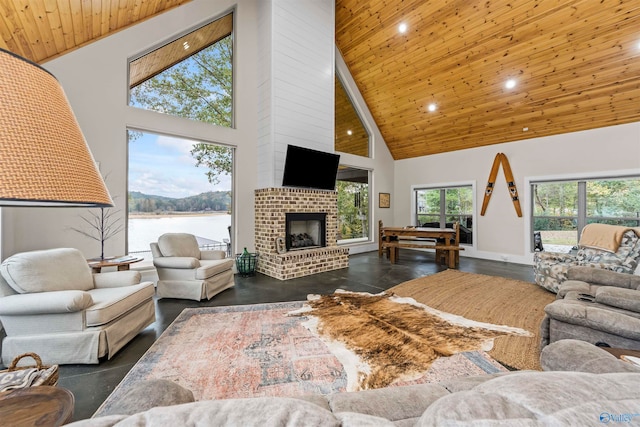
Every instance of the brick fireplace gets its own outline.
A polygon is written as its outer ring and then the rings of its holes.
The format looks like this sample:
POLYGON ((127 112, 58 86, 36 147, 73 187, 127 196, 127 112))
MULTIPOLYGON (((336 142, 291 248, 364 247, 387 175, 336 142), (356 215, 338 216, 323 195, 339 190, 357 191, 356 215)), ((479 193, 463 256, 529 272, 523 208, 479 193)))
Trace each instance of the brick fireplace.
POLYGON ((291 188, 268 188, 255 190, 255 247, 259 257, 257 271, 280 280, 285 280, 348 267, 348 248, 337 246, 338 225, 337 220, 337 192, 331 191, 291 188), (282 239, 283 244, 279 253, 277 246, 277 239, 282 239), (324 236, 318 236, 317 230, 324 230, 324 236), (289 217, 289 227, 287 227, 287 217, 289 217), (305 248, 306 243, 311 248, 305 248))

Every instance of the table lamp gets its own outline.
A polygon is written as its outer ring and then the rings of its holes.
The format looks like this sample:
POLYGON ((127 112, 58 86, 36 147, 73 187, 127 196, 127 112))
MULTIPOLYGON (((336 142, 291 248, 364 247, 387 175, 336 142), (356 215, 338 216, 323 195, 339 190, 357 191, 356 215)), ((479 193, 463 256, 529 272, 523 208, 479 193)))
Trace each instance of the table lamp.
POLYGON ((113 203, 62 88, 54 76, 39 65, 0 48, 0 206, 81 207, 110 207, 113 203))

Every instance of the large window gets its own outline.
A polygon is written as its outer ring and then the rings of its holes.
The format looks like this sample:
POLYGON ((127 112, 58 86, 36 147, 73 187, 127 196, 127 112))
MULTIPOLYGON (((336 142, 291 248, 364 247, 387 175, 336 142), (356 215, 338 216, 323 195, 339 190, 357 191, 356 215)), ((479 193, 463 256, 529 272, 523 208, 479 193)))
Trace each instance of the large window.
POLYGON ((134 131, 129 134, 128 252, 149 257, 150 242, 155 242, 161 234, 169 232, 183 232, 195 235, 201 247, 229 250, 232 201, 231 197, 232 179, 231 169, 233 150, 227 147, 187 139, 134 131), (226 158, 225 164, 221 169, 200 157, 203 150, 216 150, 216 158, 219 162, 226 158))
MULTIPOLYGON (((156 241, 158 236, 166 232, 185 232, 196 235, 201 247, 213 247, 230 250, 233 149, 209 142, 129 130, 128 252, 141 252, 149 251, 149 243, 156 241)), ((180 36, 145 54, 129 61, 129 105, 140 108, 219 126, 233 127, 233 14, 229 14, 180 36)), ((184 134, 186 129, 182 126, 179 133, 184 134)))
POLYGON ((537 182, 531 182, 532 208, 532 231, 540 233, 544 249, 548 251, 568 251, 577 244, 583 227, 589 223, 602 223, 635 227, 640 226, 640 177, 629 177, 627 178, 595 179, 537 182))
POLYGON ((450 227, 456 222, 460 223, 460 241, 464 244, 473 244, 473 191, 472 186, 461 186, 457 187, 431 188, 415 189, 415 204, 416 208, 415 217, 416 225, 427 227, 437 227, 439 228, 450 227))
POLYGON ((336 186, 338 194, 338 221, 339 233, 338 237, 339 243, 351 243, 369 240, 369 215, 370 209, 369 198, 369 170, 343 166, 340 166, 338 172, 336 186))
POLYGON ((129 66, 129 105, 226 127, 231 127, 233 115, 232 80, 233 76, 232 63, 232 35, 233 15, 229 14, 178 38, 144 55, 130 61, 129 66))

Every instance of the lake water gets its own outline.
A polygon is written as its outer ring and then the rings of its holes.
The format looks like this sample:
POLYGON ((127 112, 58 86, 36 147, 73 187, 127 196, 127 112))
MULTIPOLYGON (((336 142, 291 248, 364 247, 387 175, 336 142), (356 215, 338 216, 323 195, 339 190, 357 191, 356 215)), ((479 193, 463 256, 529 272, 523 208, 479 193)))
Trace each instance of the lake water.
POLYGON ((189 233, 199 237, 221 242, 225 239, 230 239, 228 227, 231 223, 231 215, 225 214, 214 214, 212 215, 190 216, 164 216, 139 218, 133 217, 129 217, 128 242, 128 248, 129 252, 150 251, 150 242, 156 242, 159 236, 165 233, 172 232, 180 232, 189 233))

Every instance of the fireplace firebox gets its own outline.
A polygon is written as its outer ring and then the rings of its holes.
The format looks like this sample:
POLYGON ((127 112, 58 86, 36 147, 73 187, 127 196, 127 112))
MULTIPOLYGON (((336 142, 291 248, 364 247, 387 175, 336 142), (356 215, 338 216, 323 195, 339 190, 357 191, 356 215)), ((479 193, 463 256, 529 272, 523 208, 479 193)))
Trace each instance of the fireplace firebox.
POLYGON ((317 248, 326 247, 326 213, 285 213, 286 227, 286 247, 287 251, 317 248))

